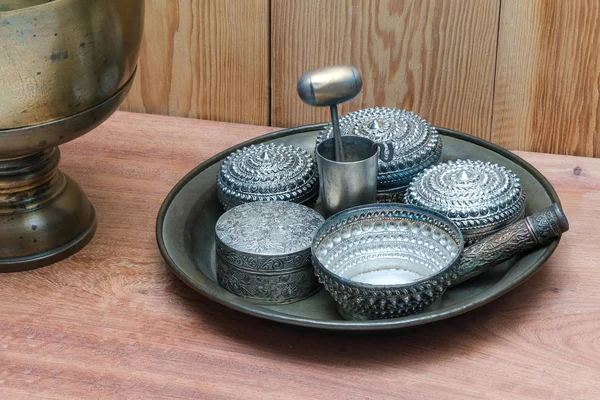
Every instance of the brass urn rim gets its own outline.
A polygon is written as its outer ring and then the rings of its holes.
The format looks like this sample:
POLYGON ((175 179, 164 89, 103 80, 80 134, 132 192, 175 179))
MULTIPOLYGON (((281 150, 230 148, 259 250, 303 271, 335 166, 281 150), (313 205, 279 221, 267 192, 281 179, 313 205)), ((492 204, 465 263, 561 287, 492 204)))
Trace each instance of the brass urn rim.
POLYGON ((7 11, 0 10, 0 63, 3 67, 0 76, 0 86, 2 90, 0 97, 0 128, 5 130, 29 126, 36 126, 84 111, 102 102, 119 90, 132 75, 137 63, 144 24, 145 0, 106 0, 100 1, 78 0, 56 0, 43 2, 26 0, 8 0, 16 7, 8 7, 7 11))
POLYGON ((37 125, 20 127, 6 130, 0 129, 0 134, 2 138, 2 145, 0 149, 0 161, 7 158, 30 155, 48 148, 69 142, 93 130, 109 118, 124 100, 129 92, 137 73, 137 68, 135 68, 132 75, 121 88, 110 97, 98 104, 84 111, 49 122, 37 125))
POLYGON ((37 8, 46 6, 53 1, 58 1, 56 0, 29 0, 29 2, 24 2, 26 1, 20 0, 24 3, 18 1, 14 1, 6 6, 7 9, 0 11, 5 14, 13 13, 20 10, 37 8))

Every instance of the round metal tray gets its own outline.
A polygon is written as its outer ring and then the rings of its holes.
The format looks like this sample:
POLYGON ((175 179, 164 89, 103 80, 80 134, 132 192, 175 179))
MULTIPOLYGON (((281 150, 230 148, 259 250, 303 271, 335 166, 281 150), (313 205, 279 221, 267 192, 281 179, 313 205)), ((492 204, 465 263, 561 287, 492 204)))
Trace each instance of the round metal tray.
MULTIPOLYGON (((216 271, 214 228, 217 220, 223 212, 217 198, 216 177, 221 161, 232 152, 247 145, 271 141, 297 145, 313 152, 316 137, 325 124, 318 124, 279 131, 242 143, 211 158, 188 173, 172 190, 163 203, 157 217, 157 240, 161 253, 172 271, 184 282, 198 292, 232 309, 258 317, 289 324, 333 330, 364 331, 395 329, 433 322, 465 313, 493 300, 513 289, 537 271, 557 248, 560 238, 547 246, 508 261, 471 280, 449 289, 438 303, 419 314, 400 318, 374 321, 346 321, 338 314, 333 300, 323 288, 309 298, 292 304, 275 306, 258 305, 228 292, 217 284, 216 271)), ((561 204, 558 196, 547 180, 532 166, 511 152, 483 140, 461 133, 438 128, 442 137, 443 147, 442 161, 461 158, 476 159, 498 163, 510 169, 519 176, 527 197, 526 214, 530 214, 554 203, 561 204)))

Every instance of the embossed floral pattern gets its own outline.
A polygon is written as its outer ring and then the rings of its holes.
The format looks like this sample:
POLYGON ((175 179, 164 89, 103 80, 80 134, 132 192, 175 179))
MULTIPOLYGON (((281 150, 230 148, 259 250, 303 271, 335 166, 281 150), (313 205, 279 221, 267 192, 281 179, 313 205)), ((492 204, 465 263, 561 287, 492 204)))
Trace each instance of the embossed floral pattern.
POLYGON ((218 219, 216 226, 217 276, 220 285, 231 293, 263 302, 280 304, 294 301, 308 296, 316 290, 318 283, 311 264, 311 253, 310 246, 316 232, 324 222, 323 217, 314 210, 303 205, 284 202, 259 202, 243 204, 229 210, 218 219))
POLYGON ((216 225, 216 235, 220 241, 233 250, 258 255, 286 255, 309 249, 315 233, 324 221, 323 217, 314 210, 299 204, 287 202, 270 202, 268 203, 248 203, 233 208, 221 216, 216 225))
POLYGON ((569 229, 567 220, 563 213, 555 204, 508 226, 502 230, 479 241, 466 249, 462 254, 458 266, 457 272, 459 276, 459 281, 465 280, 489 268, 513 257, 518 254, 547 244, 569 229))
POLYGON ((347 211, 329 219, 319 231, 313 244, 313 264, 319 281, 332 296, 345 316, 352 319, 371 319, 394 318, 419 312, 431 304, 444 292, 456 275, 455 270, 461 247, 461 236, 454 225, 435 217, 430 213, 416 207, 393 204, 380 204, 377 209, 367 206, 347 211), (406 267, 423 275, 419 280, 396 285, 372 285, 353 280, 353 276, 358 276, 366 262, 378 259, 395 259, 400 264, 402 260, 409 260, 406 267))
POLYGON ((269 274, 258 274, 240 270, 218 260, 217 278, 220 285, 230 292, 236 295, 266 303, 274 303, 281 304, 293 302, 310 296, 318 287, 317 279, 310 264, 308 268, 289 273, 269 274))

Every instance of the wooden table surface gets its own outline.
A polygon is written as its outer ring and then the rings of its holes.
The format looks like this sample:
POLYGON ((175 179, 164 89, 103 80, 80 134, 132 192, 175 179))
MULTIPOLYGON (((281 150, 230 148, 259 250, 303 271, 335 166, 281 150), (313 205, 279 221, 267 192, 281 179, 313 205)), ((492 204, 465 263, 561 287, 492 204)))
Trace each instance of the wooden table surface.
POLYGON ((272 128, 119 112, 95 131, 62 147, 62 169, 80 182, 97 209, 99 224, 97 234, 88 246, 68 260, 38 270, 0 275, 0 399, 255 399, 272 398, 281 399, 515 398, 600 399, 600 207, 600 160, 518 152, 548 178, 558 192, 571 225, 553 256, 533 277, 503 297, 462 316, 410 329, 364 336, 331 333, 283 325, 234 312, 199 295, 177 279, 160 256, 155 239, 155 219, 162 200, 183 175, 210 156, 244 140, 269 132, 272 128))

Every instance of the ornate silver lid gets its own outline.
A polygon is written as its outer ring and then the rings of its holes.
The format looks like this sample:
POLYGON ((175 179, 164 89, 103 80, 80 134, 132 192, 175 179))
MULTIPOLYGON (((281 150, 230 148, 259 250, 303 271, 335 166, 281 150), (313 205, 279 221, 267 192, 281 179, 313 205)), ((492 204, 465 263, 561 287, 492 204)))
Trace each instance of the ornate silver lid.
POLYGON ((223 245, 236 252, 258 255, 271 256, 284 256, 300 252, 309 252, 314 236, 325 220, 317 211, 303 205, 284 201, 266 203, 262 202, 247 203, 233 208, 224 213, 216 223, 216 237, 223 245))
POLYGON ((288 201, 305 204, 315 200, 318 195, 318 172, 316 164, 312 156, 302 148, 290 145, 271 143, 248 146, 241 149, 228 156, 222 163, 217 178, 218 196, 223 206, 226 210, 237 205, 250 202, 269 201, 288 201))
MULTIPOLYGON (((378 186, 378 191, 393 191, 405 188, 414 176, 426 168, 439 162, 442 151, 442 142, 436 129, 426 121, 414 113, 402 109, 382 107, 373 107, 349 113, 340 118, 340 129, 342 135, 354 135, 366 137, 378 143, 393 145, 394 153, 392 160, 387 163, 379 159, 378 186)), ((334 135, 330 124, 317 138, 317 145, 334 135)))
POLYGON ((432 166, 417 176, 410 184, 404 198, 406 203, 417 205, 431 209, 449 217, 462 231, 466 242, 471 242, 498 230, 510 223, 523 217, 525 209, 525 194, 522 189, 519 179, 513 172, 502 166, 488 162, 468 160, 456 160, 432 166))

